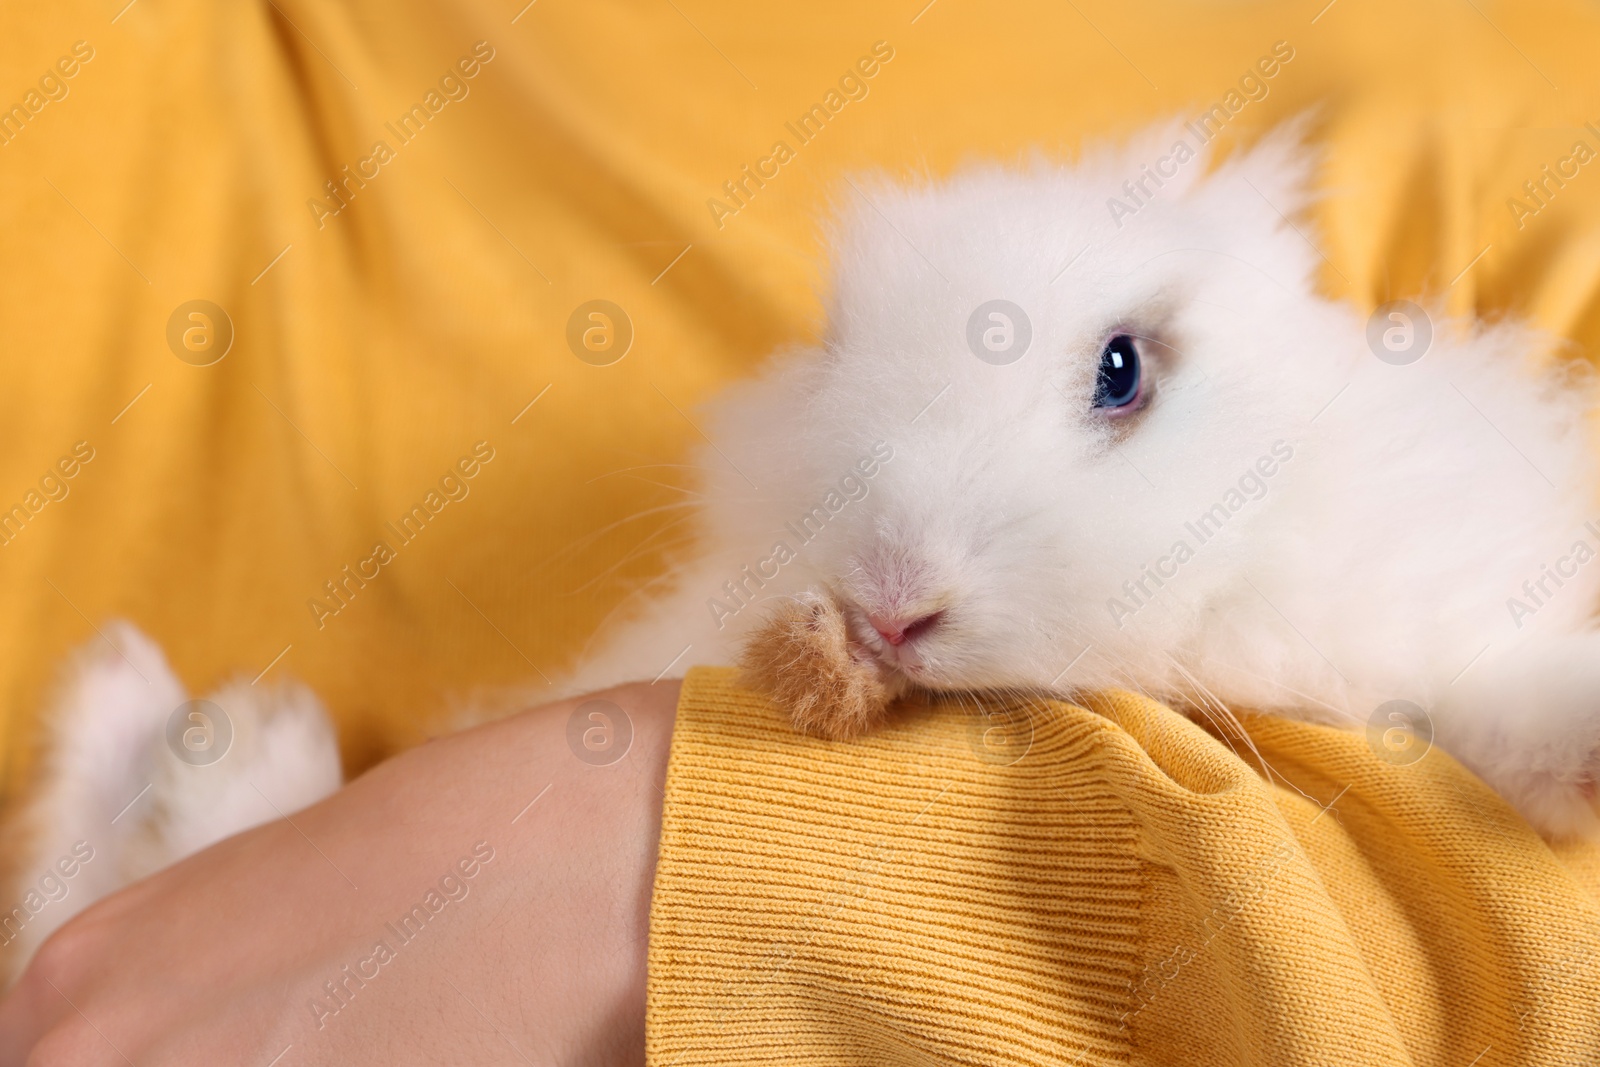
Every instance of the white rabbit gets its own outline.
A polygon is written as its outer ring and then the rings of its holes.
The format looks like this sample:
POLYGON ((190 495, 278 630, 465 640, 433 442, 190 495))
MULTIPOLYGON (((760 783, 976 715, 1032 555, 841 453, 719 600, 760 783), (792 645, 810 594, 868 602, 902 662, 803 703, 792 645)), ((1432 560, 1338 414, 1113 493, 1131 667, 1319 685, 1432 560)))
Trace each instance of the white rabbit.
MULTIPOLYGON (((854 190, 836 239, 828 327, 822 346, 790 352, 761 377, 728 391, 708 425, 699 552, 676 568, 673 586, 612 631, 562 688, 575 692, 741 658, 806 728, 841 737, 871 725, 902 691, 1062 693, 1125 686, 1192 707, 1236 706, 1360 727, 1392 699, 1420 704, 1436 738, 1550 835, 1600 832, 1591 801, 1600 760, 1600 638, 1591 621, 1600 575, 1589 379, 1556 362, 1557 342, 1524 328, 1431 321, 1417 309, 1376 321, 1313 291, 1319 253, 1290 217, 1306 205, 1310 162, 1291 130, 1210 172, 1193 131, 1173 126, 1066 167, 975 170, 934 186, 854 190)), ((0 976, 15 975, 45 935, 90 901, 229 834, 319 800, 340 784, 337 749, 323 710, 306 690, 231 685, 210 698, 233 732, 226 760, 184 756, 191 729, 209 746, 216 723, 179 714, 188 698, 155 644, 120 623, 72 663, 51 722, 47 775, 9 830, 19 876, 0 916, 0 976)))
POLYGON ((1438 743, 1478 773, 1546 834, 1570 835, 1600 830, 1590 799, 1600 758, 1600 636, 1591 620, 1600 573, 1590 381, 1557 361, 1558 342, 1522 326, 1448 322, 1414 307, 1376 318, 1315 291, 1321 257, 1304 220, 1313 165, 1294 128, 1212 168, 1194 130, 1173 125, 1066 165, 976 169, 918 187, 855 183, 835 235, 825 337, 729 392, 708 417, 699 551, 677 567, 673 583, 581 663, 569 688, 583 689, 744 659, 805 727, 838 736, 872 724, 886 699, 905 690, 1071 692, 1130 687, 1187 706, 1234 707, 1362 727, 1391 699, 1415 702, 1438 743), (837 638, 838 670, 805 667, 806 627, 837 638), (765 621, 782 604, 791 617, 776 628, 765 621))

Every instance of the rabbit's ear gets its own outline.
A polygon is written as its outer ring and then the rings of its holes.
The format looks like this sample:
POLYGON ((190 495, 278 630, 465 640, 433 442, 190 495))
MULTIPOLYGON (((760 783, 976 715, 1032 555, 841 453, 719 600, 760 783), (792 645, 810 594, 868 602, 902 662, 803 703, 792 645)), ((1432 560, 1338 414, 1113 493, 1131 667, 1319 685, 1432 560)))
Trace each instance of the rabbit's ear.
POLYGON ((1083 168, 1088 173, 1099 171, 1116 182, 1126 178, 1158 182, 1165 196, 1183 193, 1196 184, 1209 169, 1212 150, 1180 116, 1144 127, 1125 141, 1086 156, 1083 168))
POLYGON ((1254 144, 1230 157, 1219 167, 1213 179, 1220 182, 1244 181, 1281 213, 1287 216, 1301 211, 1313 204, 1315 178, 1321 166, 1321 153, 1310 140, 1315 117, 1313 112, 1304 112, 1269 131, 1254 144))

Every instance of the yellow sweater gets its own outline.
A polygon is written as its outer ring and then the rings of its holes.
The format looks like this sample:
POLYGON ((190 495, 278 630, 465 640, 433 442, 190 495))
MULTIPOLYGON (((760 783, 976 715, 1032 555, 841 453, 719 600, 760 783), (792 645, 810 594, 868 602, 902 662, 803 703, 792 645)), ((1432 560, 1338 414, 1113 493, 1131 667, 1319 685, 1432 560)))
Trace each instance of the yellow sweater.
POLYGON ((797 737, 762 700, 734 686, 731 671, 692 671, 679 704, 652 917, 648 1035, 651 1064, 1132 1064, 1482 1067, 1600 1063, 1600 853, 1590 847, 1550 848, 1468 772, 1439 749, 1404 767, 1377 757, 1362 734, 1260 717, 1245 720, 1260 763, 1238 735, 1221 741, 1168 708, 1128 693, 1110 693, 1089 709, 1060 703, 1002 706, 985 717, 958 706, 913 709, 880 734, 844 745, 797 737))

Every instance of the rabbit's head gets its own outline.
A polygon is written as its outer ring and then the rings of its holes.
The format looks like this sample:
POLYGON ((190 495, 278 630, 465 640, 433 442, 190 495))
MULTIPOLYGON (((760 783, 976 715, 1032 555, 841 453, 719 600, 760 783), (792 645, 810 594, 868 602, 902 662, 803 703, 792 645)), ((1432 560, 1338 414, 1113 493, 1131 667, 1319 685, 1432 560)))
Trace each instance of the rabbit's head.
POLYGON ((906 684, 940 690, 1051 686, 1080 651, 1093 645, 1103 671, 1192 597, 1184 594, 1134 620, 1152 600, 1159 575, 1189 569, 1195 594, 1226 560, 1254 552, 1244 532, 1282 464, 1291 461, 1296 430, 1328 395, 1349 345, 1349 315, 1313 293, 1319 256, 1302 219, 1309 166, 1293 130, 1213 167, 1193 130, 1175 125, 1070 166, 978 170, 916 189, 857 182, 850 189, 835 243, 826 339, 724 409, 732 455, 747 456, 775 509, 759 520, 786 538, 803 585, 836 603, 844 624, 839 647, 892 691, 906 684), (1227 536, 1172 559, 1184 526, 1208 516, 1227 536))

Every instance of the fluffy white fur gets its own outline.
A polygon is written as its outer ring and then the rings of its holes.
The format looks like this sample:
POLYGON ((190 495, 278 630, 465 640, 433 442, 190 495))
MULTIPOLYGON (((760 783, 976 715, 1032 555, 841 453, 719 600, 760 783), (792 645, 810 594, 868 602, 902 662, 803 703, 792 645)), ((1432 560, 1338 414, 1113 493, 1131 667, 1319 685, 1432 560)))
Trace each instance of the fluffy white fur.
POLYGON ((339 788, 341 779, 336 740, 324 710, 304 687, 233 682, 205 698, 223 709, 235 731, 229 749, 218 762, 199 767, 181 761, 167 748, 166 729, 171 713, 190 699, 157 645, 127 623, 111 623, 67 665, 55 702, 43 718, 50 731, 42 776, 27 807, 8 826, 13 859, 24 854, 5 888, 8 895, 0 906, 0 979, 14 979, 43 940, 66 920, 97 899, 232 834, 301 809, 339 788), (84 857, 83 842, 92 853, 68 878, 61 877, 58 861, 84 857))
POLYGON ((1585 425, 1595 397, 1586 377, 1561 369, 1555 340, 1520 326, 1448 321, 1436 311, 1433 347, 1418 364, 1389 366, 1368 349, 1364 311, 1317 295, 1313 282, 1320 260, 1303 217, 1313 164, 1292 130, 1216 167, 1195 159, 1118 228, 1106 201, 1173 144, 1175 130, 1156 130, 1123 147, 1087 153, 1076 165, 975 169, 929 185, 867 184, 845 204, 836 235, 825 341, 780 357, 762 376, 727 393, 708 422, 699 552, 676 568, 674 585, 614 630, 570 682, 581 691, 699 663, 732 664, 774 600, 818 593, 841 602, 856 640, 886 679, 942 691, 1138 689, 1184 705, 1256 709, 1360 727, 1383 701, 1406 698, 1428 709, 1437 739, 1549 834, 1591 833, 1600 825, 1590 804, 1600 744, 1600 638, 1593 625, 1600 560, 1579 567, 1517 626, 1507 603, 1582 538, 1594 509, 1595 450, 1585 425), (1115 423, 1091 407, 1100 350, 1112 332, 1142 335, 1146 374, 1159 379, 1149 408, 1115 423), (1020 304, 1032 321, 1032 346, 1019 362, 997 367, 976 359, 965 342, 968 314, 994 297, 1020 304), (894 449, 862 499, 843 506, 808 545, 786 527, 823 500, 877 440, 894 449), (1204 545, 1186 529, 1281 440, 1294 456, 1204 545), (1182 538, 1195 552, 1134 614, 1115 618, 1108 605, 1182 538), (938 610, 940 624, 893 648, 865 622, 870 613, 912 617, 938 610), (758 584, 746 576, 781 540, 798 558, 758 584), (739 613, 717 618, 713 597, 739 613))

